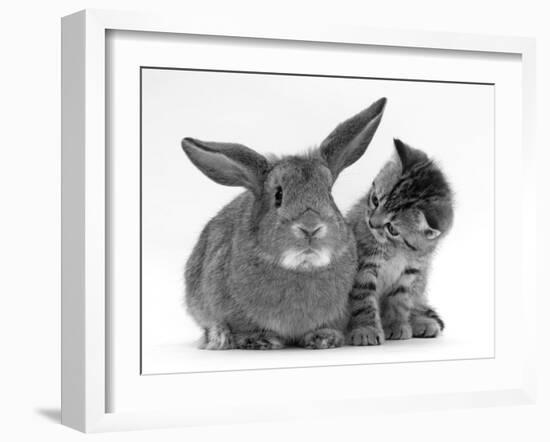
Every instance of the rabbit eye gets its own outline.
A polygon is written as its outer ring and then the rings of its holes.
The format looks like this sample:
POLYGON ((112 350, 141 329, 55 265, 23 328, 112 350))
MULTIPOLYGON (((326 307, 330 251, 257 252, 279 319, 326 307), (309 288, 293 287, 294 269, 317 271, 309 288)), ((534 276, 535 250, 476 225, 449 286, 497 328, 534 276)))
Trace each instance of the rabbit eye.
POLYGON ((399 232, 395 229, 391 223, 387 223, 385 227, 386 227, 386 229, 390 235, 395 237, 399 235, 399 232))
POLYGON ((282 203, 283 194, 283 190, 281 186, 279 186, 276 188, 275 197, 275 205, 276 207, 280 207, 282 203))

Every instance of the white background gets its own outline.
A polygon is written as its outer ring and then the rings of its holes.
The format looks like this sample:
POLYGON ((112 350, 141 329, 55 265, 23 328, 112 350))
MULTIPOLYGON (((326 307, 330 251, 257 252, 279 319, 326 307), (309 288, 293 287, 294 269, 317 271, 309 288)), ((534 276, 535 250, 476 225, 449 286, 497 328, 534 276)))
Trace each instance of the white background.
POLYGON ((459 84, 363 79, 353 79, 145 69, 142 73, 143 139, 142 158, 143 230, 143 285, 142 300, 143 372, 148 374, 249 368, 289 367, 346 363, 368 363, 489 357, 494 356, 494 87, 489 85, 459 84), (339 122, 352 116, 383 95, 389 99, 380 128, 364 156, 340 176, 334 187, 335 202, 344 213, 365 194, 377 172, 394 153, 392 137, 398 137, 424 150, 442 166, 456 192, 455 226, 435 257, 428 287, 431 301, 448 324, 444 335, 436 340, 388 341, 383 347, 359 348, 348 347, 324 353, 307 351, 249 352, 207 352, 198 350, 195 343, 202 331, 181 307, 183 290, 182 269, 205 223, 243 189, 225 187, 210 181, 187 158, 178 144, 182 137, 191 136, 201 139, 240 142, 263 153, 287 154, 298 153, 320 142, 339 122))
MULTIPOLYGON (((59 182, 59 112, 60 56, 59 17, 84 7, 168 10, 182 15, 182 20, 189 19, 189 13, 220 17, 266 16, 279 20, 316 21, 362 24, 379 27, 528 35, 538 37, 538 57, 540 142, 539 181, 548 188, 546 143, 543 123, 550 120, 548 99, 550 71, 550 31, 547 26, 548 15, 542 1, 504 2, 467 0, 451 4, 428 0, 387 2, 341 1, 337 3, 276 1, 269 4, 250 1, 204 2, 193 7, 180 1, 157 1, 153 6, 149 1, 109 0, 43 2, 23 1, 5 6, 1 18, 2 48, 4 67, 0 72, 2 135, 0 174, 4 214, 0 220, 3 306, 0 319, 3 349, 0 381, 2 422, 0 434, 4 440, 83 440, 87 437, 59 425, 59 182)), ((546 376, 540 379, 540 398, 538 406, 430 412, 370 417, 366 420, 339 419, 335 421, 255 425, 99 435, 93 440, 252 440, 274 441, 302 437, 320 440, 332 440, 346 437, 392 440, 529 440, 548 440, 546 421, 550 400, 550 385, 546 376)), ((550 372, 548 353, 549 330, 543 324, 540 329, 540 373, 550 372)), ((540 319, 549 306, 548 299, 540 299, 540 319)), ((549 225, 548 213, 545 207, 538 224, 549 225)), ((543 265, 545 247, 539 247, 539 266, 543 265)), ((546 232, 540 228, 541 239, 548 239, 546 232)))

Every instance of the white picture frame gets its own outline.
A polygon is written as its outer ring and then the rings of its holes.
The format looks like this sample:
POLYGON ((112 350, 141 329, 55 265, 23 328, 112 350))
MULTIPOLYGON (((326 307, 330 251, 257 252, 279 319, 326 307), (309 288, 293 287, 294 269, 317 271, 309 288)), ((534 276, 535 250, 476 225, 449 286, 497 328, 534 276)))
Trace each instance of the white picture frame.
MULTIPOLYGON (((221 422, 235 422, 367 413, 374 410, 392 411, 530 403, 535 400, 534 350, 537 289, 535 281, 536 239, 534 225, 536 218, 534 120, 535 96, 535 44, 533 38, 501 37, 313 25, 297 28, 281 24, 236 22, 220 24, 144 14, 95 10, 85 10, 63 18, 62 23, 62 424, 86 432, 193 425, 221 422), (518 309, 521 313, 513 327, 522 331, 521 348, 517 352, 517 365, 506 381, 486 387, 466 383, 454 392, 433 389, 423 394, 366 396, 362 391, 315 395, 302 402, 288 399, 259 407, 245 387, 238 399, 210 411, 193 403, 191 390, 187 408, 165 409, 157 404, 154 409, 134 411, 111 411, 107 400, 114 383, 109 374, 113 354, 107 338, 110 326, 108 257, 110 201, 107 168, 107 133, 106 34, 112 30, 244 38, 353 45, 474 52, 481 58, 488 53, 511 54, 521 58, 521 67, 521 121, 517 122, 521 130, 521 185, 518 190, 522 208, 515 213, 521 217, 521 235, 517 244, 521 257, 520 271, 511 277, 521 293, 518 309)), ((304 392, 308 391, 308 371, 320 368, 273 371, 269 373, 248 372, 246 380, 252 385, 270 377, 276 385, 281 382, 304 386, 304 392)), ((465 369, 475 372, 476 367, 448 365, 442 375, 458 374, 465 369)), ((338 366, 316 371, 316 376, 338 376, 338 366)), ((346 376, 351 379, 360 375, 361 365, 347 368, 346 376)), ((495 171, 502 176, 511 173, 509 163, 503 162, 495 171)), ((175 377, 163 376, 162 388, 169 388, 175 377)), ((504 371, 512 349, 506 349, 501 367, 504 371)), ((437 362, 429 366, 432 375, 438 372, 437 362)), ((481 368, 485 375, 490 376, 491 365, 481 368)), ((409 369, 419 371, 418 367, 409 362, 409 369)), ((140 377, 139 365, 133 375, 140 377)), ((405 364, 391 370, 404 370, 405 364)), ((204 372, 201 379, 213 375, 204 372)), ((496 243, 497 251, 505 245, 496 243)))

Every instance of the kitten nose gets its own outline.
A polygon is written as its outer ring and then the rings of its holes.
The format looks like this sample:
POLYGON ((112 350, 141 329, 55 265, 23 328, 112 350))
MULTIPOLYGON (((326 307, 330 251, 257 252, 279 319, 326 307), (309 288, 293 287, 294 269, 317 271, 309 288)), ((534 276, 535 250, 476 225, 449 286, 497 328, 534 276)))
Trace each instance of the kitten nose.
POLYGON ((379 215, 380 214, 374 214, 368 219, 368 223, 371 228, 377 229, 383 227, 385 223, 385 219, 384 217, 379 215))

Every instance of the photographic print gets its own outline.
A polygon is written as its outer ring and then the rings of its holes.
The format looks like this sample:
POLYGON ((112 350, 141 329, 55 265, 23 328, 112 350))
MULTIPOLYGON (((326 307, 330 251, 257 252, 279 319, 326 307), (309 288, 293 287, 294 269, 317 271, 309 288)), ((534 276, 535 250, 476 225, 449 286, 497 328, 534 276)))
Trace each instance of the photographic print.
POLYGON ((150 67, 141 67, 141 361, 143 374, 282 368, 351 364, 490 358, 494 356, 494 88, 491 84, 262 72, 246 72, 150 67))

